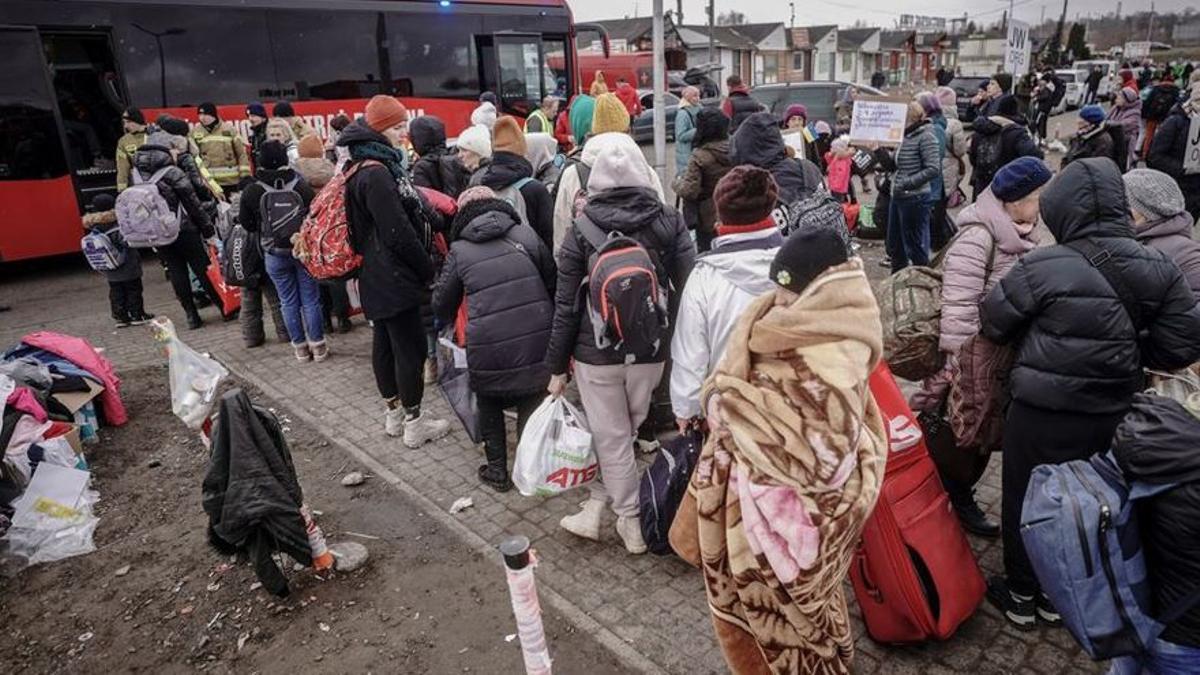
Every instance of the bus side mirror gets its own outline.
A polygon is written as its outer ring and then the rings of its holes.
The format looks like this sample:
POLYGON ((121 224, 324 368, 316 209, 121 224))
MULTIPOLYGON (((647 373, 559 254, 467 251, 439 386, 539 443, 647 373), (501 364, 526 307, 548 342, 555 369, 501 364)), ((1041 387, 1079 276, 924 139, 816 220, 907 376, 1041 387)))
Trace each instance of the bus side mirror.
POLYGON ((587 33, 596 33, 601 44, 604 58, 606 59, 610 58, 611 48, 609 35, 606 28, 600 24, 582 23, 577 23, 575 27, 577 38, 580 34, 587 33))

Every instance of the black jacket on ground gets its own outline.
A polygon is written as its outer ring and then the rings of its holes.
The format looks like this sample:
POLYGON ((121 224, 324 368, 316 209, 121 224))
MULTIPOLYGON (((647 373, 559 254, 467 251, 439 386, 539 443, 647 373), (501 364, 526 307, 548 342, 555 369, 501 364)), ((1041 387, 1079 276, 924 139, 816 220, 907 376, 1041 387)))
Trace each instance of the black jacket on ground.
MULTIPOLYGON (((266 191, 263 182, 273 186, 281 185, 285 186, 293 180, 297 179, 294 189, 301 197, 307 210, 315 196, 315 192, 307 182, 292 169, 287 167, 277 170, 258 169, 255 174, 255 179, 247 185, 240 196, 239 207, 239 223, 249 232, 260 232, 262 219, 261 200, 266 191)), ((284 254, 292 249, 291 242, 276 242, 269 244, 271 253, 284 254)))
POLYGON ((522 396, 541 392, 547 387, 550 374, 545 361, 554 311, 554 288, 556 272, 552 253, 527 224, 521 223, 515 209, 502 199, 489 199, 468 203, 454 218, 450 250, 433 294, 433 308, 444 324, 452 324, 464 294, 467 302, 466 350, 470 386, 475 393, 499 396, 522 396))
POLYGON ((1122 412, 1135 394, 1143 388, 1143 367, 1173 370, 1200 360, 1200 310, 1180 269, 1162 253, 1135 241, 1120 172, 1110 159, 1085 159, 1072 163, 1047 186, 1041 196, 1041 216, 1059 244, 1030 252, 992 289, 981 306, 982 333, 999 344, 1016 343, 1017 356, 1011 379, 1013 397, 1022 403, 1042 409, 1097 414, 1122 412), (1115 268, 1136 299, 1142 323, 1136 330, 1115 289, 1087 259, 1064 243, 1087 238, 1111 254, 1110 267, 1115 268))
POLYGON ((169 149, 161 146, 144 145, 137 149, 132 165, 144 181, 148 181, 154 173, 164 167, 171 166, 158 184, 158 190, 172 210, 178 210, 182 205, 181 222, 181 229, 190 229, 198 231, 205 238, 213 236, 215 231, 209 215, 204 209, 188 176, 182 169, 174 165, 169 149))
POLYGON ((809 197, 821 186, 822 180, 820 169, 807 160, 796 160, 789 157, 776 119, 769 113, 762 112, 749 115, 735 133, 731 142, 731 163, 735 166, 746 164, 770 171, 779 187, 779 201, 784 204, 790 204, 809 197))
POLYGON ((259 579, 267 590, 277 595, 287 595, 287 580, 270 555, 275 551, 284 552, 303 564, 311 564, 311 553, 305 523, 300 511, 303 497, 288 447, 279 423, 271 413, 254 405, 241 389, 233 389, 222 396, 219 406, 220 415, 213 431, 212 452, 202 486, 202 505, 209 519, 208 533, 211 545, 224 553, 240 550, 248 551, 259 579))
POLYGON ((1200 213, 1200 173, 1185 174, 1183 164, 1187 147, 1187 137, 1191 122, 1190 117, 1181 103, 1175 106, 1165 120, 1161 122, 1155 131, 1146 163, 1148 167, 1164 172, 1175 179, 1184 195, 1187 210, 1195 216, 1200 213))
MULTIPOLYGON (((616 231, 636 239, 657 259, 659 284, 671 284, 669 291, 673 306, 695 262, 695 246, 681 214, 660 202, 654 190, 640 187, 622 187, 591 194, 584 212, 603 232, 616 231)), ((590 271, 590 259, 595 250, 573 226, 566 233, 557 255, 558 270, 554 322, 547 362, 552 374, 565 374, 570 356, 588 365, 616 365, 624 362, 624 355, 616 349, 598 349, 585 298, 581 294, 581 284, 590 271)), ((670 348, 669 341, 664 341, 654 358, 638 359, 636 363, 659 363, 665 361, 670 348)))
POLYGON ((1044 156, 1029 132, 1027 119, 1022 115, 1018 114, 1010 117, 994 116, 976 118, 973 123, 974 134, 969 153, 972 169, 972 183, 976 197, 989 186, 993 178, 1000 168, 1019 157, 1028 156, 1044 159, 1044 156), (984 151, 985 144, 999 141, 999 152, 995 154, 984 151), (995 156, 994 161, 986 157, 995 156))
MULTIPOLYGON (((525 178, 533 178, 533 169, 531 163, 524 157, 510 152, 502 151, 493 153, 491 162, 472 177, 471 183, 486 186, 498 192, 525 178)), ((519 189, 525 203, 526 215, 530 226, 538 235, 549 249, 553 250, 553 233, 554 201, 545 185, 534 178, 519 189)))
POLYGON ((456 198, 466 189, 471 174, 458 159, 455 153, 446 146, 446 134, 444 124, 436 117, 426 115, 417 118, 411 122, 409 131, 413 147, 419 157, 412 167, 412 180, 414 185, 430 188, 456 198))
MULTIPOLYGON (((427 286, 434 279, 434 268, 429 254, 418 235, 417 227, 403 201, 396 181, 389 170, 380 164, 359 169, 347 183, 345 205, 352 247, 364 258, 358 275, 363 311, 368 320, 385 319, 421 305, 428 296, 427 286)), ((357 121, 347 127, 339 138, 339 144, 350 146, 362 142, 374 141, 386 144, 386 138, 357 121)), ((343 170, 349 170, 358 163, 351 163, 343 170)))
MULTIPOLYGON (((1176 402, 1156 395, 1137 394, 1131 409, 1114 436, 1113 452, 1126 477, 1152 484, 1178 483, 1178 487, 1147 499, 1138 511, 1140 533, 1147 559, 1148 575, 1153 588, 1155 614, 1160 615, 1185 596, 1200 587, 1200 421, 1176 402)), ((1196 606, 1165 628, 1162 638, 1170 642, 1200 649, 1200 606, 1196 606)))

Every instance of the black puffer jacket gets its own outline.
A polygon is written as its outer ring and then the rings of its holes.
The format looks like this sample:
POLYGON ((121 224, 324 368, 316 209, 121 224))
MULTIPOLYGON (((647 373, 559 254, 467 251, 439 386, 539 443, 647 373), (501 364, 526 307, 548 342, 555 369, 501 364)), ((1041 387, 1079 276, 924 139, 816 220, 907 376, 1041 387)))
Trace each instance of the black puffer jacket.
MULTIPOLYGON (((401 197, 397 182, 387 168, 382 166, 369 166, 357 171, 347 183, 345 205, 352 247, 365 258, 358 275, 362 305, 367 320, 385 319, 419 306, 428 298, 427 285, 433 281, 434 269, 430 256, 419 238, 415 224, 401 197)), ((357 143, 373 141, 388 144, 385 138, 359 121, 347 126, 339 138, 339 145, 352 146, 357 143)))
POLYGON ((1026 118, 1019 114, 1007 116, 978 117, 973 123, 974 136, 971 141, 969 156, 973 171, 971 180, 975 196, 981 194, 990 184, 993 178, 1000 168, 1017 158, 1027 156, 1045 158, 1030 134, 1026 118))
POLYGON ((208 214, 202 206, 187 174, 174 163, 168 148, 154 145, 142 145, 136 152, 133 162, 134 170, 147 182, 156 172, 164 167, 170 167, 157 185, 160 193, 171 209, 178 210, 182 204, 181 229, 199 231, 204 238, 212 237, 215 233, 214 227, 208 214))
MULTIPOLYGON (((533 178, 533 169, 531 164, 525 157, 509 152, 502 151, 494 153, 490 163, 471 178, 471 185, 484 185, 498 192, 525 178, 533 178)), ((548 247, 553 249, 553 235, 554 201, 545 185, 536 179, 532 179, 519 189, 524 202, 528 223, 548 247)))
POLYGON ((1195 218, 1200 218, 1200 173, 1186 174, 1183 165, 1188 147, 1187 136, 1190 128, 1191 120, 1183 105, 1179 104, 1174 107, 1168 116, 1155 131, 1146 163, 1148 167, 1166 173, 1175 179, 1184 195, 1187 209, 1195 218))
MULTIPOLYGON (((584 212, 601 230, 621 232, 637 240, 657 257, 660 267, 658 274, 661 285, 670 282, 671 303, 673 307, 695 262, 695 247, 681 214, 660 202, 654 190, 647 187, 620 187, 591 195, 584 212)), ((593 328, 584 299, 579 295, 582 282, 589 272, 589 260, 595 250, 573 226, 567 231, 557 255, 558 269, 554 324, 547 361, 552 374, 566 373, 569 358, 573 355, 577 361, 591 365, 616 365, 624 362, 624 355, 616 350, 596 348, 593 328)), ((666 359, 669 345, 665 340, 654 357, 636 361, 640 363, 659 363, 666 359)))
POLYGON ((419 157, 412 167, 412 180, 415 185, 437 190, 454 198, 458 197, 468 184, 470 173, 453 151, 446 146, 446 134, 443 122, 437 117, 427 115, 416 118, 410 125, 410 136, 414 149, 419 157))
MULTIPOLYGON (((1174 401, 1159 396, 1138 394, 1129 413, 1116 431, 1113 448, 1118 463, 1127 477, 1152 484, 1177 483, 1178 487, 1147 499, 1139 513, 1140 532, 1147 558, 1148 574, 1153 586, 1155 611, 1159 616, 1186 595, 1200 587, 1200 421, 1174 401)), ((1200 649, 1200 606, 1196 606, 1176 621, 1168 625, 1162 636, 1167 641, 1200 649)))
POLYGON ((989 293, 981 308, 982 333, 1000 344, 1017 343, 1017 359, 1012 376, 1012 396, 1022 403, 1042 409, 1101 414, 1125 411, 1133 395, 1143 388, 1142 367, 1177 369, 1200 359, 1200 310, 1179 268, 1161 252, 1142 246, 1134 238, 1120 172, 1111 160, 1094 158, 1075 161, 1047 186, 1041 197, 1041 216, 1060 245, 1035 250, 1023 257, 989 293), (1086 239, 1111 253, 1110 262, 1135 297, 1142 318, 1138 331, 1106 278, 1085 257, 1064 243, 1086 239))
POLYGON ((748 116, 732 137, 731 159, 734 166, 747 164, 770 171, 775 179, 779 189, 779 200, 786 205, 810 197, 822 184, 821 170, 814 164, 806 160, 796 160, 789 157, 776 119, 769 113, 761 112, 748 116))
POLYGON ((521 223, 514 208, 500 198, 469 202, 454 218, 451 247, 433 295, 433 307, 444 324, 451 324, 465 294, 467 305, 466 349, 470 386, 475 393, 512 396, 533 394, 545 390, 550 374, 545 362, 554 310, 553 298, 556 272, 552 254, 529 226, 521 223))

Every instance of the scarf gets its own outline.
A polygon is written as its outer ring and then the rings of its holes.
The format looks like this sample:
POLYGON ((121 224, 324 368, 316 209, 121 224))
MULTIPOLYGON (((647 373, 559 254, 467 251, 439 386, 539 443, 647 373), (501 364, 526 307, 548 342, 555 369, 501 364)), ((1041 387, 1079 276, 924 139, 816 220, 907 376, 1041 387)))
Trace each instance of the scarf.
POLYGON ((396 182, 402 204, 417 235, 418 239, 426 250, 431 250, 434 225, 441 219, 422 197, 412 183, 407 170, 408 166, 407 153, 378 141, 366 141, 348 145, 351 161, 374 160, 380 162, 388 169, 396 182))
POLYGON ((386 166, 398 182, 408 182, 408 155, 402 150, 389 146, 377 141, 368 141, 350 145, 351 160, 356 161, 369 159, 378 161, 386 166))
POLYGON ((702 568, 715 630, 729 666, 734 673, 850 673, 853 639, 843 587, 854 549, 878 495, 885 468, 887 445, 886 428, 866 382, 882 354, 880 312, 859 258, 822 272, 791 306, 775 306, 773 293, 757 299, 744 313, 727 344, 724 357, 705 387, 705 397, 720 392, 722 412, 730 431, 728 438, 709 437, 671 531, 671 544, 681 556, 702 568))

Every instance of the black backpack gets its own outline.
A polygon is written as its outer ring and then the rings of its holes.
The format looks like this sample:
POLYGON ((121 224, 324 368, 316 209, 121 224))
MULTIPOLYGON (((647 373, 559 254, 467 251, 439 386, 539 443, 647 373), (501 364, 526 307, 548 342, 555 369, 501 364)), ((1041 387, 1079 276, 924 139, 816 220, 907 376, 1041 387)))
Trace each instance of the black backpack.
POLYGON ((685 433, 662 443, 651 464, 641 476, 639 491, 639 517, 643 538, 650 552, 659 555, 667 555, 673 552, 668 539, 670 528, 685 494, 703 445, 703 436, 696 430, 690 429, 685 433))
POLYGON ((976 185, 988 186, 995 173, 1001 166, 1001 160, 1003 152, 1003 128, 996 133, 988 135, 984 134, 975 134, 973 141, 975 145, 975 155, 973 159, 973 167, 977 180, 976 185))
POLYGON ((264 270, 263 254, 257 235, 248 231, 239 223, 235 223, 231 228, 230 232, 223 245, 222 275, 226 285, 240 287, 253 287, 258 285, 264 270))
POLYGON ((1160 122, 1165 119, 1178 101, 1179 93, 1178 88, 1172 88, 1157 86, 1152 89, 1142 109, 1142 117, 1147 120, 1160 122))
POLYGON ((291 237, 298 233, 307 213, 307 208, 302 197, 296 189, 300 179, 298 176, 285 183, 280 178, 271 183, 258 180, 265 191, 260 199, 259 210, 261 222, 262 246, 269 250, 290 250, 292 246, 291 237))
POLYGON ((1118 124, 1110 124, 1106 127, 1113 144, 1113 158, 1121 172, 1124 173, 1128 165, 1128 140, 1126 137, 1122 126, 1118 124))
POLYGON ((605 233, 584 213, 575 220, 575 229, 594 250, 588 261, 589 274, 584 285, 587 289, 587 310, 591 318, 596 348, 601 349, 614 349, 627 356, 652 358, 664 344, 669 323, 666 288, 661 282, 658 258, 634 238, 616 231, 605 233))

